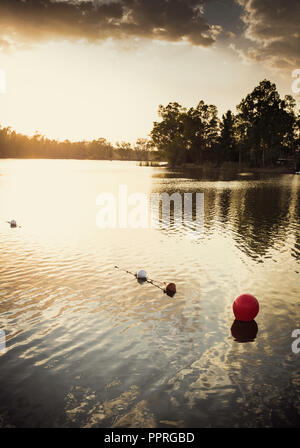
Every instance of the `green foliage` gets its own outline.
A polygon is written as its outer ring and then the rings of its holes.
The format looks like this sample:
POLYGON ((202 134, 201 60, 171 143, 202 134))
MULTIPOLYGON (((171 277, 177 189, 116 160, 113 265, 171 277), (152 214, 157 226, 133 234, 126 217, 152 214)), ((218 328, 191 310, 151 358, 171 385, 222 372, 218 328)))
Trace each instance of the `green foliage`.
POLYGON ((179 164, 185 162, 186 158, 184 131, 184 125, 186 110, 177 103, 170 103, 165 107, 159 105, 158 113, 162 120, 159 122, 154 122, 153 128, 151 134, 153 144, 158 150, 162 158, 169 161, 171 165, 179 164))
POLYGON ((200 101, 197 107, 187 110, 176 102, 170 103, 165 107, 159 105, 159 114, 161 121, 154 123, 151 135, 153 144, 158 150, 160 155, 172 165, 188 162, 201 163, 210 161, 219 164, 226 162, 238 162, 252 166, 274 165, 279 157, 288 158, 295 157, 299 147, 299 118, 295 113, 295 100, 290 96, 281 99, 275 85, 264 79, 251 93, 246 96, 237 107, 237 113, 235 117, 230 110, 222 116, 221 123, 218 118, 216 107, 200 101))
POLYGON ((282 101, 274 84, 264 79, 237 107, 238 112, 237 117, 237 135, 240 142, 240 150, 243 151, 243 160, 249 162, 254 165, 271 165, 275 163, 277 158, 284 153, 287 157, 292 150, 295 119, 295 102, 291 96, 286 96, 282 101))
POLYGON ((219 127, 219 120, 217 116, 217 108, 212 105, 207 105, 201 100, 197 107, 187 110, 177 103, 169 103, 165 108, 160 104, 158 113, 162 120, 159 122, 154 122, 153 128, 151 134, 153 146, 157 148, 162 158, 169 161, 171 165, 174 165, 193 161, 198 162, 205 161, 216 144, 218 139, 219 127))

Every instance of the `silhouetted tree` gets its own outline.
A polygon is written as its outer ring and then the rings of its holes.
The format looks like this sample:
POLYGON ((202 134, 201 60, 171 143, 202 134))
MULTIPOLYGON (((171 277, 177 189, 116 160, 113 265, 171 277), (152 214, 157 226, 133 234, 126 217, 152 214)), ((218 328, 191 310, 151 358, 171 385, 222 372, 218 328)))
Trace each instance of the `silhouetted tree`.
POLYGON ((187 110, 177 103, 170 103, 165 107, 159 105, 159 116, 163 119, 159 122, 154 122, 153 128, 151 134, 153 144, 159 151, 162 157, 166 159, 173 165, 180 164, 186 162, 203 162, 210 159, 213 154, 213 149, 217 142, 219 133, 219 121, 217 115, 217 108, 212 105, 207 105, 201 100, 197 107, 187 110))
POLYGON ((218 153, 218 158, 221 162, 225 161, 229 161, 238 162, 238 153, 237 142, 235 132, 236 132, 235 127, 235 118, 230 109, 224 114, 222 116, 222 121, 220 126, 221 128, 221 133, 219 142, 218 153))
POLYGON ((292 97, 287 96, 282 101, 279 94, 276 89, 276 85, 267 80, 263 80, 251 93, 246 96, 237 107, 238 112, 237 119, 237 132, 239 137, 240 149, 243 153, 243 161, 247 160, 250 164, 259 165, 259 161, 264 168, 266 162, 269 164, 273 164, 282 150, 285 136, 292 133, 295 117, 293 110, 294 106, 292 97))
POLYGON ((170 103, 165 107, 159 105, 158 114, 162 120, 159 122, 154 122, 153 128, 151 132, 151 137, 154 145, 158 150, 162 158, 170 162, 171 165, 183 163, 186 161, 186 148, 185 129, 186 109, 179 104, 175 102, 174 103, 170 103))
POLYGON ((110 142, 103 138, 96 139, 90 142, 85 141, 75 142, 71 142, 68 140, 61 142, 54 140, 50 140, 37 132, 31 138, 27 136, 12 131, 10 127, 2 128, 0 125, 0 158, 43 158, 88 159, 107 160, 148 160, 151 149, 151 144, 144 145, 143 150, 140 148, 132 149, 130 143, 123 142, 119 144, 114 148, 110 142))

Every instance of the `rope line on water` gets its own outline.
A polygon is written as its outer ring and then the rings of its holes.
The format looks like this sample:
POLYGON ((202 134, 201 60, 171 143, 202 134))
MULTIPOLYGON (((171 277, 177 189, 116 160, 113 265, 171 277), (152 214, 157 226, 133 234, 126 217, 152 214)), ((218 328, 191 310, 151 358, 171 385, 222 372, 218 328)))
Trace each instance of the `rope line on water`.
MULTIPOLYGON (((157 282, 154 280, 146 278, 145 278, 142 280, 150 284, 151 284, 161 290, 162 290, 165 294, 166 290, 157 284, 155 283, 158 283, 158 280, 157 282)), ((136 278, 137 278, 137 274, 125 269, 118 267, 120 266, 115 265, 114 267, 124 272, 134 276, 136 278)), ((160 282, 161 283, 165 284, 166 286, 166 282, 160 282)))

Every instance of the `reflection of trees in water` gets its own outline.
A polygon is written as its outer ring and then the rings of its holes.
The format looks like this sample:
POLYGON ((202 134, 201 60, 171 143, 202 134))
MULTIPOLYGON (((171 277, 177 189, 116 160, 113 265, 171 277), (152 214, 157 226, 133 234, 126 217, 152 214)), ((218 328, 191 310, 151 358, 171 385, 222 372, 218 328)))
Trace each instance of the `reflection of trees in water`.
MULTIPOLYGON (((192 217, 196 219, 195 191, 204 192, 204 206, 205 228, 206 235, 211 234, 217 227, 221 227, 222 231, 231 233, 239 248, 252 258, 263 256, 273 247, 283 245, 290 239, 291 255, 298 260, 300 256, 299 220, 300 216, 300 184, 296 175, 291 182, 285 182, 291 178, 262 179, 240 180, 224 181, 224 172, 218 177, 216 172, 212 178, 206 176, 200 180, 195 174, 193 179, 177 177, 183 175, 178 173, 168 173, 159 176, 162 180, 160 184, 155 184, 154 192, 171 194, 177 192, 182 195, 189 192, 194 193, 193 198, 192 217)), ((171 205, 171 228, 160 229, 167 233, 177 230, 172 228, 172 218, 173 208, 171 205)))
POLYGON ((291 253, 293 257, 295 257, 299 262, 300 258, 300 236, 299 232, 297 232, 295 238, 296 240, 294 248, 293 248, 291 253))
MULTIPOLYGON (((295 227, 300 215, 299 210, 295 204, 293 213, 291 213, 291 203, 299 203, 299 194, 286 186, 272 184, 272 186, 264 184, 260 185, 258 183, 257 188, 249 187, 229 190, 227 189, 220 192, 218 219, 223 222, 228 223, 232 231, 233 238, 237 241, 240 249, 244 251, 250 256, 254 254, 264 256, 269 249, 279 244, 284 244, 289 236, 294 233, 296 239, 295 246, 299 243, 299 233, 295 227)), ((216 206, 216 204, 210 204, 210 208, 216 206)), ((210 195, 208 195, 206 200, 210 201, 210 195)), ((292 256, 294 251, 292 248, 292 256)))
POLYGON ((288 203, 290 195, 286 189, 278 188, 263 188, 255 189, 242 190, 243 196, 244 206, 240 208, 238 202, 234 205, 237 212, 234 225, 238 242, 240 243, 240 237, 244 238, 241 246, 246 252, 255 253, 259 255, 265 255, 268 249, 274 246, 275 242, 284 241, 287 231, 289 222, 288 209, 288 203))
POLYGON ((225 223, 228 222, 230 210, 231 202, 231 191, 228 189, 227 189, 222 192, 219 204, 220 210, 220 220, 225 223))
POLYGON ((295 243, 294 248, 292 248, 291 254, 296 260, 300 261, 300 233, 299 229, 300 217, 300 185, 299 176, 294 176, 292 181, 291 192, 291 197, 289 211, 290 216, 293 221, 294 227, 290 230, 294 233, 295 243))

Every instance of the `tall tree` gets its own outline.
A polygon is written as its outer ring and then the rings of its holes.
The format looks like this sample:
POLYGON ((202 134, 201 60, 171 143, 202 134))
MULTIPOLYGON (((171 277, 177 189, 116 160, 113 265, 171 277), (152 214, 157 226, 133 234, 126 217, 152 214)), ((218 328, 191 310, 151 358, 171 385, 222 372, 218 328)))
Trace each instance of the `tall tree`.
POLYGON ((238 155, 236 138, 235 133, 235 118, 230 109, 224 114, 222 116, 222 120, 220 125, 221 129, 218 152, 219 152, 218 156, 220 159, 220 161, 231 161, 235 162, 238 161, 238 155))
MULTIPOLYGON (((237 119, 238 126, 237 130, 240 146, 245 154, 249 162, 256 165, 260 162, 264 168, 266 162, 269 164, 273 164, 280 153, 285 135, 290 132, 293 125, 293 114, 291 111, 291 99, 287 96, 284 101, 280 99, 280 96, 276 89, 276 85, 265 79, 249 94, 245 97, 237 107, 238 112, 237 119)), ((245 160, 244 153, 242 158, 245 160)))
POLYGON ((218 139, 219 131, 219 120, 217 116, 217 108, 213 105, 207 105, 201 100, 197 107, 187 110, 177 103, 170 103, 165 107, 159 105, 159 116, 163 119, 159 122, 155 122, 151 134, 153 143, 164 157, 169 161, 171 165, 180 164, 187 161, 199 163, 212 158, 214 147, 218 139))
POLYGON ((187 148, 189 155, 189 160, 198 163, 211 159, 212 153, 218 140, 219 132, 219 120, 217 114, 218 114, 216 106, 212 105, 206 105, 204 101, 200 101, 196 108, 190 108, 186 114, 185 125, 185 139, 187 143, 187 148))
POLYGON ((186 161, 186 153, 185 128, 186 109, 179 104, 175 102, 174 103, 170 103, 165 107, 160 104, 158 112, 161 122, 154 122, 152 131, 151 132, 151 136, 154 147, 156 147, 160 153, 162 158, 168 160, 172 166, 174 165, 182 163, 186 161))

